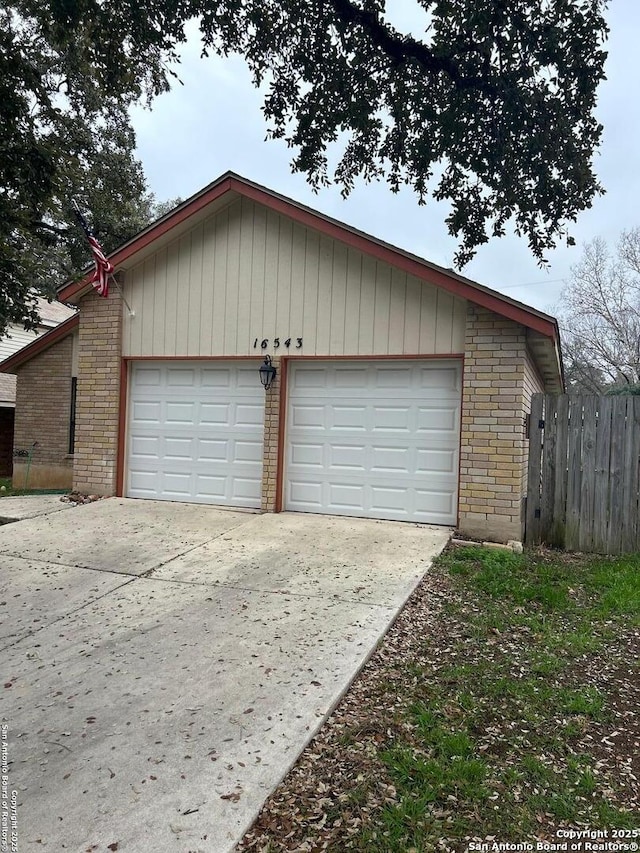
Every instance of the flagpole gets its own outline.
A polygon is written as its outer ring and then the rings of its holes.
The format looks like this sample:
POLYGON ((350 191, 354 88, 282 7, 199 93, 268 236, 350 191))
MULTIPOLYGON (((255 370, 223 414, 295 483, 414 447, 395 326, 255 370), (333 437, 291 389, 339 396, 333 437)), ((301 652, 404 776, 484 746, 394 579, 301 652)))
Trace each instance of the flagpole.
POLYGON ((129 312, 130 317, 135 317, 135 312, 130 306, 125 297, 123 289, 113 273, 109 275, 111 280, 117 289, 120 293, 123 302, 129 312))
MULTIPOLYGON (((113 266, 109 263, 100 245, 97 241, 83 215, 75 198, 71 198, 71 202, 81 226, 92 248, 96 265, 96 270, 100 270, 98 264, 102 267, 102 274, 107 273, 104 283, 107 284, 110 279, 120 293, 123 303, 127 308, 131 317, 135 317, 135 313, 131 308, 125 297, 123 289, 117 279, 115 278, 113 266), (95 255, 98 250, 98 256, 95 255)), ((107 292, 103 293, 99 291, 101 296, 106 296, 108 292, 108 287, 107 292)))

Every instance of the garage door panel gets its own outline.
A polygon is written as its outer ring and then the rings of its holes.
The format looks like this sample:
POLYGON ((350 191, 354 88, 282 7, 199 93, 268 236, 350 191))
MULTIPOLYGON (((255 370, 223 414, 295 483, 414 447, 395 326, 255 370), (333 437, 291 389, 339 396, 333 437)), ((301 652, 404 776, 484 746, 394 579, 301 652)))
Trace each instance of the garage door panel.
POLYGON ((303 429, 318 428, 325 428, 325 410, 323 406, 298 404, 292 407, 291 414, 291 422, 292 426, 303 429))
POLYGON ((264 397, 264 392, 257 376, 258 370, 257 366, 253 364, 239 366, 234 370, 230 380, 234 386, 242 393, 250 397, 255 397, 257 389, 264 397))
POLYGON ((328 490, 328 506, 335 511, 340 510, 349 510, 351 514, 361 509, 365 501, 365 487, 346 483, 330 483, 328 490))
POLYGON ((264 392, 258 380, 256 366, 200 363, 188 366, 155 365, 133 366, 130 384, 130 419, 128 433, 127 496, 252 507, 259 507, 261 496, 264 407, 264 392))
POLYGON ((168 401, 165 408, 164 417, 165 423, 170 424, 186 424, 188 427, 194 424, 196 412, 196 407, 195 403, 185 402, 176 402, 168 401))
POLYGON ((233 406, 232 417, 232 422, 235 427, 247 427, 251 428, 263 425, 264 415, 264 404, 237 403, 233 406))
POLYGON ((311 480, 299 481, 292 479, 287 483, 287 492, 288 502, 292 502, 305 507, 310 511, 319 511, 323 504, 322 497, 322 492, 323 484, 317 481, 315 482, 311 480))
MULTIPOLYGON (((351 389, 360 390, 363 384, 367 379, 367 366, 359 366, 361 367, 338 368, 335 370, 334 379, 332 384, 335 389, 351 389)), ((325 385, 327 381, 325 377, 325 385)))
POLYGON ((458 442, 459 420, 459 410, 454 404, 449 407, 433 406, 419 406, 417 410, 417 430, 426 432, 435 433, 450 432, 455 437, 456 447, 458 442))
POLYGON ((225 497, 227 482, 227 477, 223 475, 221 476, 216 476, 197 474, 195 478, 195 496, 201 499, 209 499, 213 502, 218 503, 222 503, 225 497))
POLYGON ((221 439, 199 439, 198 444, 198 449, 197 458, 200 463, 227 461, 227 440, 221 439))
POLYGON ((166 471, 161 474, 160 481, 160 486, 163 491, 174 496, 178 496, 182 499, 190 495, 192 490, 191 475, 178 472, 168 472, 166 471))
POLYGON ((413 413, 409 406, 399 407, 386 406, 376 402, 371 408, 369 413, 370 417, 370 430, 373 432, 394 432, 392 433, 404 432, 408 433, 412 426, 411 422, 413 413))
POLYGON ((293 389, 302 389, 308 394, 309 389, 320 388, 325 388, 327 385, 327 371, 325 368, 313 367, 298 367, 293 378, 293 389))
POLYGON ((194 453, 195 441, 191 438, 187 438, 165 437, 164 442, 164 456, 168 459, 173 459, 181 461, 191 459, 194 453))
POLYGON ((366 407, 362 406, 335 405, 326 407, 324 426, 328 426, 332 428, 348 430, 356 430, 362 432, 366 431, 365 421, 366 407))
POLYGON ((169 368, 167 371, 167 388, 177 388, 194 387, 196 379, 196 374, 194 370, 190 368, 169 368))
POLYGON ((415 506, 416 512, 426 516, 453 515, 456 511, 456 504, 450 488, 445 490, 429 489, 427 490, 415 489, 415 506))
POLYGON ((339 469, 344 469, 355 470, 363 472, 367 470, 367 446, 360 444, 343 444, 327 443, 325 456, 328 460, 328 467, 330 470, 339 469))
POLYGON ((405 488, 386 486, 372 486, 370 489, 370 506, 373 511, 378 512, 405 513, 408 516, 409 511, 407 505, 409 496, 405 488))
POLYGON ((200 403, 199 424, 203 426, 214 426, 227 427, 229 423, 230 405, 222 403, 204 403, 200 403))
POLYGON ((263 449, 262 442, 239 441, 235 441, 233 448, 233 461, 240 463, 261 463, 263 449))
POLYGON ((380 389, 408 389, 412 386, 413 374, 413 368, 409 367, 400 368, 398 367, 377 367, 375 373, 373 387, 380 389))
POLYGON ((430 394, 449 391, 458 393, 461 389, 461 374, 458 367, 436 367, 424 366, 419 369, 420 378, 419 384, 422 389, 430 394))
POLYGON ((409 360, 405 363, 366 362, 321 364, 313 367, 292 365, 289 386, 285 483, 285 508, 293 510, 445 524, 456 523, 457 506, 460 410, 460 368, 458 364, 428 363, 409 360))
POLYGON ((150 459, 157 461, 160 456, 160 441, 159 437, 155 437, 142 435, 137 435, 132 441, 132 451, 137 457, 150 459))
POLYGON ((155 389, 156 391, 161 382, 161 372, 158 368, 146 367, 139 367, 137 373, 137 384, 140 389, 155 389))
POLYGON ((129 471, 129 477, 130 487, 141 493, 145 493, 149 496, 155 495, 159 488, 159 474, 155 471, 147 471, 138 469, 134 469, 129 471))
POLYGON ((394 472, 402 474, 407 474, 415 472, 415 449, 406 447, 387 447, 373 446, 371 449, 371 466, 370 470, 374 473, 379 472, 394 472))
POLYGON ((150 424, 157 425, 161 422, 162 416, 162 407, 160 401, 134 401, 132 407, 132 424, 150 424))
POLYGON ((324 445, 321 443, 308 443, 299 441, 292 444, 290 451, 291 465, 294 466, 298 464, 309 466, 320 467, 323 465, 324 451, 324 445))
POLYGON ((205 388, 227 390, 231 385, 231 372, 229 368, 203 368, 201 372, 201 386, 205 388))
POLYGON ((234 476, 232 486, 232 496, 238 505, 247 505, 247 502, 251 502, 255 501, 259 504, 261 496, 261 480, 234 476))
POLYGON ((457 451, 454 449, 418 449, 415 472, 422 475, 430 475, 434 473, 448 473, 457 476, 457 451))

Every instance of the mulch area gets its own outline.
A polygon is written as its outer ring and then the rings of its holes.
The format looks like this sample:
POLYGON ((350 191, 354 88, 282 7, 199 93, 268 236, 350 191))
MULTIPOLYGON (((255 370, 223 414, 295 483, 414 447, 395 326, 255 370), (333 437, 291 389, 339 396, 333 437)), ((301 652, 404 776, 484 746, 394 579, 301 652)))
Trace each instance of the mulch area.
MULTIPOLYGON (((510 660, 515 670, 532 643, 526 628, 505 633, 488 631, 485 643, 469 635, 466 615, 479 613, 480 603, 440 566, 435 566, 425 577, 375 653, 352 686, 347 695, 264 806, 253 827, 238 846, 237 851, 313 853, 362 849, 358 836, 384 806, 395 804, 399 795, 378 753, 398 737, 411 738, 403 713, 419 695, 421 673, 432 672, 436 679, 439 670, 453 661, 476 664, 482 659, 510 660)), ((569 681, 594 686, 608 698, 606 720, 578 719, 578 729, 567 748, 574 755, 588 754, 599 791, 613 806, 640 813, 640 727, 637 710, 640 706, 640 686, 637 669, 638 630, 621 630, 615 640, 594 653, 583 655, 571 663, 569 681)), ((514 752, 529 749, 529 742, 512 720, 496 711, 479 737, 480 749, 499 757, 501 743, 505 753, 504 762, 514 761, 514 752)), ((478 807, 452 798, 451 802, 435 803, 429 818, 445 830, 422 850, 462 851, 475 836, 447 837, 446 826, 455 823, 456 811, 478 807)), ((553 838, 558 820, 543 811, 537 817, 536 839, 553 838)), ((500 790, 497 784, 491 808, 500 809, 500 790)), ((542 755, 552 765, 555 757, 542 755)), ((460 709, 450 708, 452 718, 460 709)), ((493 837, 480 834, 476 840, 493 837)))

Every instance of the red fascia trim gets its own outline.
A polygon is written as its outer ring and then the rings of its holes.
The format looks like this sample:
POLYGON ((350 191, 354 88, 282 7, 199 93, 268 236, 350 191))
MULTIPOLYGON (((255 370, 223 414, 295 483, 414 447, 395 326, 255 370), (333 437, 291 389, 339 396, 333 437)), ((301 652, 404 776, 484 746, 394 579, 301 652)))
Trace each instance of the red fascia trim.
POLYGON ((321 215, 303 210, 288 202, 255 187, 246 185, 230 177, 229 182, 232 189, 249 198, 293 219, 302 225, 319 231, 381 261, 400 268, 409 274, 482 306, 523 325, 533 329, 556 341, 557 337, 555 324, 508 303, 499 298, 449 276, 391 249, 327 220, 321 215))
POLYGON ((287 402, 287 381, 289 357, 282 356, 280 363, 280 378, 279 418, 278 431, 277 454, 276 477, 276 493, 275 512, 281 512, 284 504, 284 497, 283 490, 284 486, 285 442, 287 402))
POLYGON ((123 497, 124 481, 125 447, 128 382, 128 360, 122 357, 120 369, 119 410, 117 444, 116 469, 116 496, 123 497))
POLYGON ((315 360, 318 361, 350 361, 363 360, 372 361, 395 360, 460 360, 464 359, 464 353, 446 353, 424 354, 419 353, 415 354, 359 355, 313 355, 287 356, 287 362, 315 360))
POLYGON ((182 360, 195 361, 226 361, 247 360, 262 361, 265 356, 241 355, 243 356, 215 355, 191 356, 192 355, 181 356, 151 355, 149 356, 123 356, 127 362, 148 361, 178 361, 182 360))
MULTIPOLYGON (((320 214, 302 208, 265 190, 244 182, 234 177, 227 177, 164 220, 118 251, 108 257, 112 264, 116 267, 215 200, 228 191, 233 191, 293 220, 306 227, 312 228, 353 248, 377 259, 402 269, 409 274, 477 304, 541 333, 557 342, 557 329, 556 324, 502 300, 499 296, 495 296, 448 275, 366 237, 355 233, 342 225, 329 221, 320 214)), ((87 277, 81 281, 68 285, 58 293, 59 301, 69 301, 79 294, 90 282, 87 277)))
MULTIPOLYGON (((140 237, 109 256, 110 261, 115 268, 120 265, 135 253, 141 250, 193 215, 231 189, 231 181, 227 178, 196 198, 189 204, 179 209, 171 216, 154 227, 140 235, 140 237)), ((89 284, 89 276, 79 281, 68 285, 59 292, 57 297, 59 301, 69 301, 89 284)))
POLYGON ((75 328, 79 325, 79 315, 76 314, 18 351, 0 363, 0 371, 5 372, 14 369, 73 332, 75 328))

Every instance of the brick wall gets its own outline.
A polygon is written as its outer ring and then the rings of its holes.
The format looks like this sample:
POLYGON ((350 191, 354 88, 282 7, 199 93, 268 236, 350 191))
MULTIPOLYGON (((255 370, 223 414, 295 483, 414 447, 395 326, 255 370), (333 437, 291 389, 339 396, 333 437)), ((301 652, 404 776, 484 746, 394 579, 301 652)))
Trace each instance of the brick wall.
POLYGON ((77 491, 105 495, 115 495, 118 435, 122 321, 122 298, 119 290, 113 286, 107 299, 100 297, 93 291, 82 298, 80 308, 75 456, 73 486, 77 491))
POLYGON ((276 378, 270 389, 266 391, 263 454, 263 471, 261 509, 265 512, 272 512, 276 511, 277 491, 278 445, 280 421, 280 390, 282 385, 281 376, 281 361, 279 357, 273 357, 272 362, 277 371, 276 378))
MULTIPOLYGON (((73 457, 68 456, 70 415, 73 335, 69 335, 17 368, 16 410, 14 432, 14 451, 29 451, 36 441, 37 445, 33 450, 28 476, 28 486, 34 488, 70 488, 72 479, 73 457)), ((13 484, 16 488, 24 487, 27 474, 27 462, 25 457, 16 457, 14 461, 13 484)))
POLYGON ((462 532, 475 538, 503 541, 522 538, 521 512, 524 468, 527 460, 527 444, 524 433, 524 416, 529 409, 533 366, 527 347, 525 329, 512 321, 477 306, 468 305, 463 386, 460 478, 459 525, 462 532))

